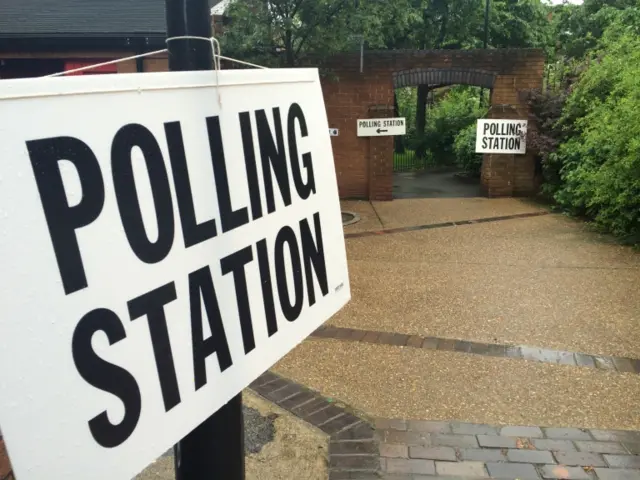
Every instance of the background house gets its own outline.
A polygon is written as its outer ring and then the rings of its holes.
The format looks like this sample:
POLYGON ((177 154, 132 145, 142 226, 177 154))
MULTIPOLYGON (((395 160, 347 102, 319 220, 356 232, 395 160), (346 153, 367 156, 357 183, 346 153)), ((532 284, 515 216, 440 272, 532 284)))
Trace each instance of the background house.
MULTIPOLYGON (((0 5, 0 79, 40 76, 146 52, 166 48, 165 0, 1 0, 0 5)), ((135 60, 88 71, 81 74, 125 73, 147 71, 167 71, 167 54, 148 58, 135 60)), ((221 0, 209 0, 211 8, 219 4, 221 0)))

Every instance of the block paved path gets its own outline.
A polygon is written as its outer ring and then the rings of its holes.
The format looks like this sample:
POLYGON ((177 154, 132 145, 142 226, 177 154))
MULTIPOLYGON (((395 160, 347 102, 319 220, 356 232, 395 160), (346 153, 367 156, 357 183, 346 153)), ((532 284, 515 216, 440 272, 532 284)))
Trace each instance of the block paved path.
POLYGON ((329 480, 345 480, 349 479, 424 480, 435 478, 483 478, 531 480, 640 480, 640 432, 612 430, 526 426, 497 426, 451 421, 408 420, 379 418, 371 420, 366 416, 353 411, 348 407, 283 377, 268 372, 252 383, 251 389, 329 435, 329 480))
POLYGON ((584 224, 552 213, 533 203, 512 199, 452 198, 425 198, 382 203, 348 202, 342 208, 359 214, 361 221, 345 228, 353 301, 274 367, 273 371, 328 397, 344 401, 352 413, 368 420, 375 430, 372 438, 353 439, 330 450, 331 480, 383 478, 389 480, 414 480, 438 477, 449 478, 640 480, 640 313, 640 297, 635 293, 640 281, 640 255, 588 230, 584 224), (373 457, 379 459, 375 469, 370 465, 373 457))

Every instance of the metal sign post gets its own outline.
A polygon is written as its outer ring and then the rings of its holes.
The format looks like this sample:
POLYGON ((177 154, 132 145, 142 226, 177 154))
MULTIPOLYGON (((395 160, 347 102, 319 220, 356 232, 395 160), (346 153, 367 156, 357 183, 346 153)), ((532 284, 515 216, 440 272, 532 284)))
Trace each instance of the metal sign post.
MULTIPOLYGON (((244 480, 244 431, 241 394, 240 393, 174 446, 176 475, 176 480, 244 480)), ((169 62, 169 69, 173 71, 202 70, 210 70, 214 67, 212 44, 204 40, 212 36, 210 12, 207 0, 166 0, 167 38, 174 39, 168 42, 169 62), (176 37, 202 37, 198 39, 177 38, 176 37)))

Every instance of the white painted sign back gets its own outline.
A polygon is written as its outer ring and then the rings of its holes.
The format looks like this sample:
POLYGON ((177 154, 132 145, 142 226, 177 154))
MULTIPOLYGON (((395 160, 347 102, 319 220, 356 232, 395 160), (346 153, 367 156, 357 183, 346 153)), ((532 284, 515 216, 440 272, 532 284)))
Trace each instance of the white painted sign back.
POLYGON ((526 153, 526 137, 528 121, 524 120, 494 119, 479 119, 477 123, 476 142, 476 153, 522 154, 526 153))
POLYGON ((21 480, 64 479, 130 479, 281 358, 350 300, 350 292, 339 201, 327 120, 317 69, 275 70, 219 71, 217 78, 210 72, 159 73, 0 81, 0 329, 0 422, 17 478, 21 480))
POLYGON ((361 119, 357 120, 357 136, 361 137, 382 136, 389 136, 406 135, 406 118, 383 118, 381 119, 361 119))

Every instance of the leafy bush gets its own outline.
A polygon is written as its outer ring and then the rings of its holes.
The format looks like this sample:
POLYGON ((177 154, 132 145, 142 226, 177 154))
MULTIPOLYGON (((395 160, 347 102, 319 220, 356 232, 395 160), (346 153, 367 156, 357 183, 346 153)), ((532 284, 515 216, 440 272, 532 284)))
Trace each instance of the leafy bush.
POLYGON ((600 227, 619 236, 627 237, 635 243, 640 243, 640 39, 637 35, 637 27, 614 25, 604 35, 601 47, 590 61, 590 65, 574 86, 556 126, 562 130, 563 140, 555 152, 548 154, 549 161, 558 167, 560 182, 554 192, 554 199, 571 213, 590 217, 600 227))
POLYGON ((541 164, 544 177, 543 192, 548 199, 552 199, 557 190, 563 185, 561 173, 562 167, 562 162, 552 155, 567 136, 559 122, 562 116, 568 93, 568 86, 564 88, 550 91, 533 90, 526 92, 525 96, 530 109, 530 113, 537 128, 528 130, 527 146, 537 154, 537 159, 541 164))
POLYGON ((416 150, 422 148, 430 152, 438 164, 447 163, 455 159, 454 152, 454 142, 458 134, 470 125, 475 125, 476 120, 486 114, 487 110, 479 106, 478 88, 460 87, 453 87, 440 102, 428 110, 425 133, 422 137, 416 139, 416 150))
POLYGON ((480 175, 482 163, 482 155, 475 152, 476 134, 476 124, 474 123, 459 132, 455 138, 453 148, 455 155, 457 165, 467 172, 473 175, 480 175))

